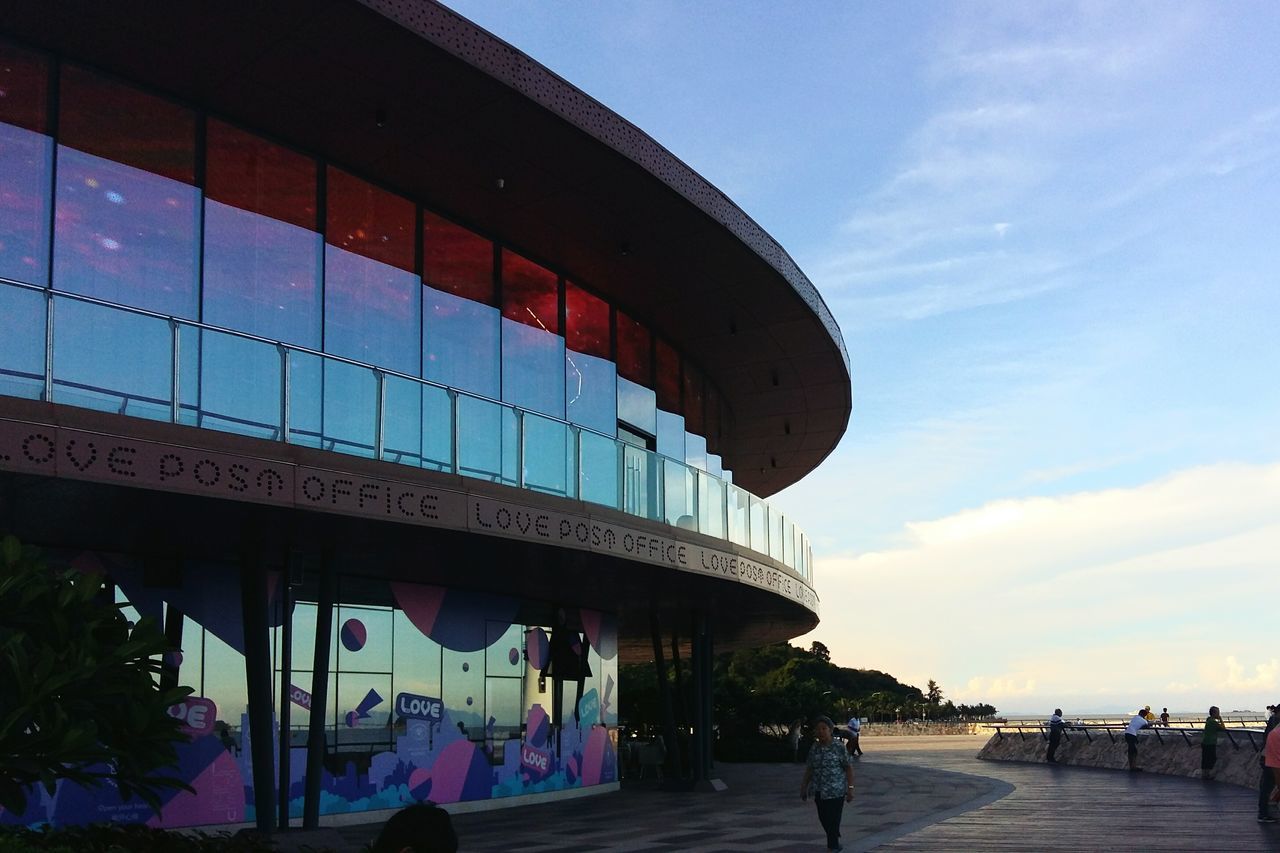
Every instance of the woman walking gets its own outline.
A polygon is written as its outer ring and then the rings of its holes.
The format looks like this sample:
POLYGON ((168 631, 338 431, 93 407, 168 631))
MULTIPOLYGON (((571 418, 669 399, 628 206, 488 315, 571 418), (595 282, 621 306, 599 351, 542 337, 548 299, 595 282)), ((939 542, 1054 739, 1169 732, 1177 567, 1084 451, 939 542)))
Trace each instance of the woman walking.
POLYGON ((843 804, 853 800, 853 775, 851 759, 844 747, 835 743, 833 738, 834 726, 829 717, 819 716, 814 723, 815 742, 808 752, 808 760, 801 787, 802 800, 813 794, 820 822, 827 835, 827 850, 839 852, 842 848, 839 842, 843 804))

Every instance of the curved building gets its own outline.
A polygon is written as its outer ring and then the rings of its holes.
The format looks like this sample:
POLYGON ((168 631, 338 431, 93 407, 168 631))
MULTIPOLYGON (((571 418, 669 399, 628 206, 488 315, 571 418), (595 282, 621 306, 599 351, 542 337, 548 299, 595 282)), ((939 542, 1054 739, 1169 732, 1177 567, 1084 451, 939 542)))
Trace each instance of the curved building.
POLYGON ((53 0, 9 6, 0 22, 0 529, 39 545, 53 561, 100 574, 130 617, 155 617, 181 652, 167 658, 164 679, 196 691, 175 713, 190 732, 180 771, 197 791, 171 797, 159 811, 66 784, 3 821, 71 823, 109 818, 169 826, 318 821, 330 814, 394 808, 411 801, 512 803, 611 790, 618 780, 618 662, 691 660, 690 767, 704 776, 710 764, 710 663, 712 652, 791 638, 818 623, 810 544, 801 528, 764 498, 808 473, 836 446, 850 415, 849 364, 839 330, 819 294, 782 249, 732 202, 642 132, 505 43, 428 0, 286 0, 219 7, 169 3, 159 18, 123 14, 120 4, 53 0))

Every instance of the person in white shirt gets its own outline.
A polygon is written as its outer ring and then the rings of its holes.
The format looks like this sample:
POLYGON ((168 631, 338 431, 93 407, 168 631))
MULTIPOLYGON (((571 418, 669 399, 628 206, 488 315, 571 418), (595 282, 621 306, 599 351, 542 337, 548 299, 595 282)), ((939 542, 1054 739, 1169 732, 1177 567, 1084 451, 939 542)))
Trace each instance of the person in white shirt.
POLYGON ((1141 709, 1132 718, 1126 729, 1125 736, 1127 747, 1128 769, 1132 772, 1140 772, 1141 768, 1136 766, 1138 747, 1138 732, 1142 729, 1149 728, 1151 724, 1147 716, 1147 711, 1141 709))
POLYGON ((861 722, 859 717, 853 716, 848 720, 847 727, 849 732, 848 751, 851 756, 861 756, 863 752, 860 747, 860 734, 861 722))

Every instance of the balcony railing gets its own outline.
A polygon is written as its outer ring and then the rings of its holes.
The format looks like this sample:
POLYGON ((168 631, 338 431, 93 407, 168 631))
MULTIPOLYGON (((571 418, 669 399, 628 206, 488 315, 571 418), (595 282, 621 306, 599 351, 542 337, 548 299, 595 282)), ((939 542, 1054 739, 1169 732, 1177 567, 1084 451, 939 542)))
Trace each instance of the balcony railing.
POLYGON ((765 501, 715 475, 591 429, 493 399, 333 355, 170 316, 0 279, 0 395, 28 398, 235 433, 481 479, 546 494, 585 501, 734 543, 782 563, 812 584, 812 554, 805 534, 765 501))

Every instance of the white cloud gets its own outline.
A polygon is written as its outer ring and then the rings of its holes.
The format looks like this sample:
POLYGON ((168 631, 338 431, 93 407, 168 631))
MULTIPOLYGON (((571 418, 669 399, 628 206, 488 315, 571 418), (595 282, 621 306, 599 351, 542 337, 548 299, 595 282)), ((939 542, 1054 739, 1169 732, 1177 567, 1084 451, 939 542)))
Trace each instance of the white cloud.
POLYGON ((912 684, 936 678, 956 701, 988 701, 1008 707, 1072 702, 1080 712, 1145 703, 1170 705, 1162 693, 1176 693, 1181 704, 1263 707, 1280 687, 1280 663, 1272 656, 1274 612, 1260 591, 1275 588, 1280 548, 1280 463, 1254 465, 1226 463, 1185 470, 1142 485, 1059 496, 1008 499, 903 527, 900 546, 869 553, 818 559, 816 574, 824 621, 813 635, 828 645, 840 664, 883 669, 912 684))

